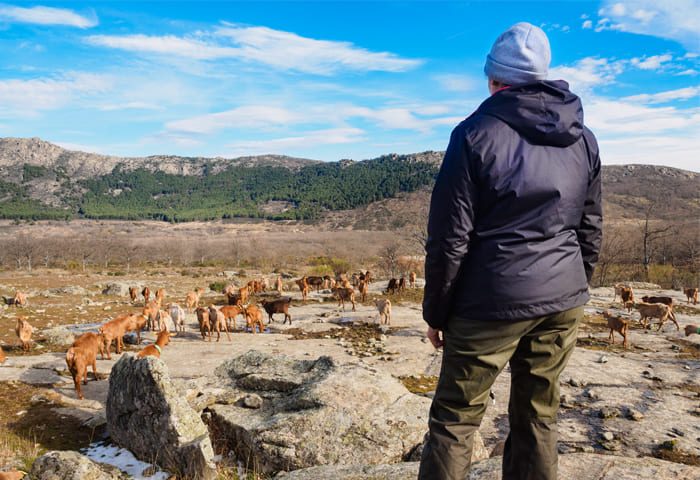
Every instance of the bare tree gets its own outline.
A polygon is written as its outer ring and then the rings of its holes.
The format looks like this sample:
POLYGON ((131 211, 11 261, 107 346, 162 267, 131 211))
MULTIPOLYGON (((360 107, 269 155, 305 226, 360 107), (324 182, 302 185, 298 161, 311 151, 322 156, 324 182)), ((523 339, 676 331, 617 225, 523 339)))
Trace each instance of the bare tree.
POLYGON ((381 265, 386 271, 390 272, 391 277, 394 278, 396 275, 396 270, 398 262, 400 246, 395 243, 391 243, 385 247, 381 255, 381 265))
POLYGON ((661 224, 650 219, 657 202, 652 202, 645 211, 645 215, 639 226, 642 237, 642 263, 644 268, 645 278, 647 281, 649 278, 649 272, 652 262, 654 254, 655 242, 664 237, 671 234, 675 226, 674 224, 661 224))

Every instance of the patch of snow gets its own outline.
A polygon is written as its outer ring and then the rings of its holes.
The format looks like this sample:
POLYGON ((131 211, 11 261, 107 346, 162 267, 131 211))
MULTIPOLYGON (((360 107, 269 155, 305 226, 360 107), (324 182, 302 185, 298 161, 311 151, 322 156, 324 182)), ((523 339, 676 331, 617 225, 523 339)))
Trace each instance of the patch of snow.
POLYGON ((166 480, 171 477, 168 473, 157 470, 152 476, 144 476, 143 473, 153 465, 136 459, 130 451, 113 445, 105 445, 104 442, 97 442, 92 444, 81 452, 87 457, 94 461, 112 465, 129 475, 135 480, 166 480))

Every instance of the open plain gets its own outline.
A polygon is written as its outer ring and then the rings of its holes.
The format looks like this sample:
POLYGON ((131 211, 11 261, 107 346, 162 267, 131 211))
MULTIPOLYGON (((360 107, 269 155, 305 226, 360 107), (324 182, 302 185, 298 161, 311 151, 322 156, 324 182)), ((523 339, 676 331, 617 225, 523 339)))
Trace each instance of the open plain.
MULTIPOLYGON (((684 336, 683 326, 700 323, 700 307, 688 303, 680 291, 661 290, 651 285, 632 284, 637 299, 644 295, 672 295, 681 332, 669 321, 660 329, 643 329, 637 321, 638 312, 627 313, 618 300, 614 302, 612 287, 593 288, 576 350, 561 379, 562 407, 560 413, 561 451, 612 454, 627 457, 653 456, 696 467, 700 464, 700 428, 699 335, 684 336), (630 320, 629 347, 623 348, 618 334, 612 346, 601 314, 605 309, 630 320)), ((123 313, 142 311, 143 297, 134 303, 125 295, 103 294, 109 285, 165 288, 165 303, 183 302, 187 293, 195 287, 204 288, 201 305, 224 305, 226 296, 205 287, 213 281, 239 285, 265 272, 247 272, 245 277, 211 268, 193 276, 163 269, 142 276, 122 277, 99 274, 69 274, 55 270, 35 270, 31 273, 3 272, 0 276, 0 294, 9 298, 17 289, 28 292, 28 307, 4 306, 0 318, 0 342, 8 360, 0 366, 2 409, 0 429, 9 437, 28 437, 35 440, 37 454, 44 449, 83 448, 104 434, 103 422, 109 371, 120 355, 112 354, 113 360, 98 358, 97 367, 102 379, 83 386, 85 400, 79 401, 64 360, 70 339, 57 340, 66 331, 76 336, 85 331, 96 331, 100 324, 123 313), (14 330, 17 315, 24 315, 35 328, 31 351, 24 356, 14 330)), ((283 315, 276 316, 261 335, 244 330, 240 316, 230 342, 224 334, 219 341, 202 341, 194 313, 187 315, 185 333, 173 338, 161 355, 174 379, 188 380, 209 374, 224 361, 252 350, 282 354, 297 359, 315 359, 325 354, 340 363, 354 363, 389 372, 417 395, 430 395, 439 374, 441 354, 426 341, 420 305, 421 278, 416 289, 388 296, 385 277, 371 283, 367 302, 359 302, 355 313, 348 304, 343 312, 328 290, 312 291, 305 304, 291 277, 286 280, 283 295, 291 297, 292 324, 282 324, 283 315), (391 325, 381 325, 372 298, 392 299, 391 325)), ((480 429, 486 448, 496 452, 507 434, 508 372, 506 368, 493 387, 494 401, 480 429)), ((24 466, 6 440, 0 461, 4 466, 24 466)), ((152 344, 156 336, 146 331, 144 344, 152 344)), ((127 345, 126 352, 137 353, 143 346, 127 345)), ((252 297, 254 303, 274 292, 252 297)))

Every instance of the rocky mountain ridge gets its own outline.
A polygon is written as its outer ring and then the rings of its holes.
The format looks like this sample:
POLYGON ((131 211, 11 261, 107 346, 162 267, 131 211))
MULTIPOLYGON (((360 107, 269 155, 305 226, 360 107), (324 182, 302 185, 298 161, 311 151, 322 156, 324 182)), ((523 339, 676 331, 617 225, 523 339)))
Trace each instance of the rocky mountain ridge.
MULTIPOLYGON (((126 172, 141 169, 154 174, 161 173, 188 177, 219 173, 231 167, 258 167, 267 166, 282 167, 294 171, 325 163, 320 161, 277 155, 250 156, 233 159, 160 155, 145 157, 121 157, 67 150, 37 138, 9 138, 0 138, 0 176, 6 183, 0 199, 0 211, 3 203, 13 195, 8 185, 20 185, 24 190, 24 196, 46 206, 65 208, 71 204, 70 198, 85 193, 74 183, 78 180, 99 178, 110 173, 117 167, 126 172)), ((700 217, 700 173, 662 166, 642 165, 604 165, 602 175, 605 214, 608 218, 633 219, 643 217, 648 209, 654 208, 653 217, 666 219, 683 217, 692 218, 700 217)), ((325 212, 331 223, 347 224, 347 216, 354 217, 353 224, 360 225, 405 223, 401 218, 397 220, 390 217, 401 216, 401 212, 414 212, 426 209, 431 189, 429 185, 417 191, 378 201, 359 209, 325 212), (339 215, 343 217, 334 222, 330 217, 339 215)), ((406 163, 423 162, 438 166, 445 152, 427 151, 408 155, 389 154, 381 158, 398 159, 406 163)), ((335 162, 342 168, 361 162, 346 159, 335 162)))

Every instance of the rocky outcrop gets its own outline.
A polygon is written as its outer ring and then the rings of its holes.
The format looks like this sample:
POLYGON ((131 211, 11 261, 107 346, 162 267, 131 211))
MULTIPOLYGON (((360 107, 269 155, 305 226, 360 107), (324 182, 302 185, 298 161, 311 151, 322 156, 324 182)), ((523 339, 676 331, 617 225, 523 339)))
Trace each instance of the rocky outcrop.
POLYGON ((172 383, 165 363, 159 359, 149 356, 139 359, 125 353, 112 369, 106 406, 107 425, 114 442, 130 451, 141 460, 158 464, 164 469, 182 479, 210 480, 217 477, 209 433, 206 426, 172 383))
MULTIPOLYGON (((123 296, 129 296, 129 289, 130 285, 122 282, 114 282, 105 286, 105 287, 102 291, 102 295, 123 296)), ((138 290, 140 295, 141 288, 139 288, 138 290)))
POLYGON ((223 364, 215 370, 220 389, 222 381, 230 383, 225 392, 219 392, 214 404, 205 409, 205 417, 213 433, 217 449, 233 451, 248 469, 263 473, 294 470, 307 467, 332 464, 361 465, 398 462, 407 459, 422 446, 430 403, 429 399, 409 393, 400 382, 389 375, 364 366, 349 364, 336 365, 329 357, 300 361, 281 355, 251 351, 223 364))
POLYGON ((122 478, 119 468, 104 464, 99 464, 84 456, 74 451, 52 451, 41 456, 35 460, 25 480, 118 480, 122 478))

